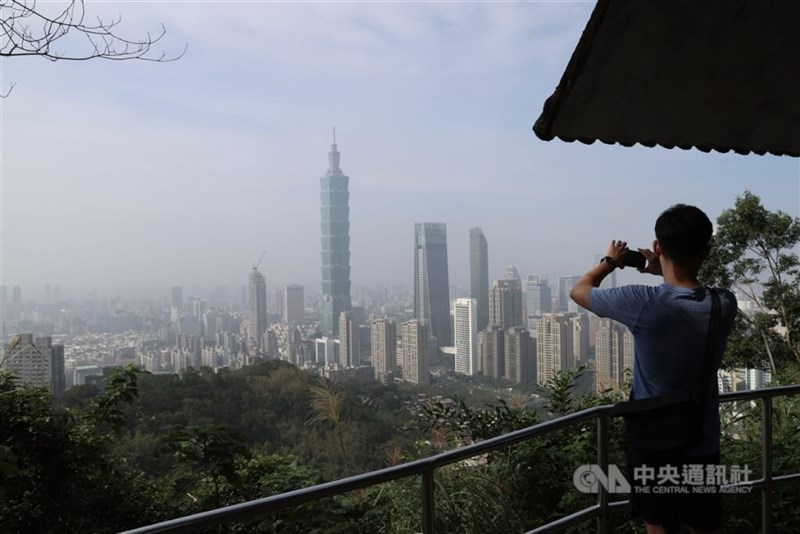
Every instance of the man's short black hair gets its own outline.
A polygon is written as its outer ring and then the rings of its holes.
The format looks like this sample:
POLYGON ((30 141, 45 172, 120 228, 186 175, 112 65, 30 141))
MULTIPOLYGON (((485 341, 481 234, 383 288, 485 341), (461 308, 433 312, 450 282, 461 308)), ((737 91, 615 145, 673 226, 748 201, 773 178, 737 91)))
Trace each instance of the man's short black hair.
POLYGON ((664 211, 658 218, 655 225, 655 234, 664 255, 674 261, 681 263, 691 263, 700 261, 704 258, 706 247, 710 242, 713 231, 712 223, 704 212, 695 206, 680 204, 676 204, 664 211))

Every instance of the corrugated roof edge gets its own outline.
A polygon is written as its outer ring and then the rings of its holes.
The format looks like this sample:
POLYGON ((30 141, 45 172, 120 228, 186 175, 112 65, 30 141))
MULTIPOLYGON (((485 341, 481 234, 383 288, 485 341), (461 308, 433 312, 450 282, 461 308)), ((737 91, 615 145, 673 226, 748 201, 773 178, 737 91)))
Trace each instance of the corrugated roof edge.
POLYGON ((583 65, 589 53, 594 35, 601 24, 610 0, 598 0, 594 9, 560 81, 553 94, 545 101, 542 112, 533 127, 534 133, 541 139, 545 141, 551 141, 555 136, 552 132, 552 125, 559 110, 561 101, 571 89, 575 78, 580 74, 583 65))
POLYGON ((657 146, 667 149, 671 149, 678 148, 684 150, 696 149, 706 153, 713 151, 720 153, 736 152, 736 154, 743 155, 755 154, 761 156, 768 154, 779 156, 800 157, 800 152, 786 151, 762 150, 746 149, 738 147, 711 147, 695 145, 677 145, 672 143, 653 141, 644 141, 626 142, 619 140, 613 140, 597 138, 570 138, 563 136, 551 135, 547 140, 534 130, 540 139, 547 141, 557 138, 562 141, 571 143, 577 141, 587 145, 590 145, 598 141, 608 145, 617 145, 628 147, 638 145, 650 148, 657 146))
POLYGON ((552 125, 559 110, 561 101, 571 89, 574 80, 579 74, 591 47, 591 43, 597 30, 601 24, 610 0, 598 0, 595 7, 557 87, 552 95, 546 99, 542 112, 534 124, 532 128, 536 136, 543 141, 550 141, 555 138, 565 142, 579 141, 584 144, 590 145, 599 140, 605 144, 611 145, 618 144, 622 146, 630 147, 637 144, 651 148, 657 145, 663 148, 670 149, 677 147, 685 150, 696 149, 707 153, 713 151, 721 153, 733 152, 742 155, 756 154, 762 156, 768 154, 780 156, 800 157, 800 152, 746 149, 738 147, 713 147, 690 145, 677 145, 672 143, 649 140, 645 141, 627 142, 617 140, 594 138, 569 138, 554 134, 552 130, 552 125))

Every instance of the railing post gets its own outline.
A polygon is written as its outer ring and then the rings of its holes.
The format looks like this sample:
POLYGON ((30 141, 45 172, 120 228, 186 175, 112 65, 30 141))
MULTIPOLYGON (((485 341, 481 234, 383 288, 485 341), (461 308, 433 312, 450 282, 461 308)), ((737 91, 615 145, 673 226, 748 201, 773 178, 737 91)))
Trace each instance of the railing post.
MULTIPOLYGON (((609 411, 603 411, 598 417, 597 421, 598 439, 598 445, 597 462, 602 472, 608 474, 608 451, 609 411)), ((598 534, 608 534, 608 494, 606 489, 602 484, 598 484, 598 500, 599 514, 597 517, 597 530, 598 534)))
POLYGON ((433 468, 422 471, 422 497, 423 519, 423 534, 434 534, 434 513, 435 509, 434 494, 435 489, 434 484, 433 468))
POLYGON ((773 438, 772 411, 772 397, 766 394, 762 399, 762 475, 764 482, 761 492, 762 496, 762 527, 761 532, 764 534, 771 534, 772 530, 772 445, 773 438))

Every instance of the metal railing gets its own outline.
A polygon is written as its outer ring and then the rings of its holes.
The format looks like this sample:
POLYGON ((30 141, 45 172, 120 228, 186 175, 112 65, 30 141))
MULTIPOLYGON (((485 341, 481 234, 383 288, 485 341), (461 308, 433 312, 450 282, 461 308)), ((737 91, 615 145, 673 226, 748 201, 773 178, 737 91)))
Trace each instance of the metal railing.
MULTIPOLYGON (((422 517, 422 533, 434 534, 434 471, 439 468, 589 420, 597 419, 598 440, 597 463, 604 473, 608 470, 609 431, 612 405, 604 405, 591 408, 430 457, 399 465, 314 486, 167 521, 127 531, 122 534, 138 534, 191 532, 198 529, 229 522, 248 520, 292 506, 369 487, 375 485, 407 477, 421 475, 422 517)), ((720 403, 743 401, 761 401, 761 445, 762 475, 760 479, 732 484, 726 487, 750 487, 761 491, 761 533, 768 534, 772 533, 772 488, 800 482, 800 473, 778 476, 772 475, 772 401, 774 397, 800 395, 800 384, 755 390, 720 394, 720 403)), ((607 490, 599 484, 596 504, 527 532, 526 534, 541 534, 559 531, 595 518, 598 533, 605 534, 609 533, 608 518, 611 513, 629 508, 629 500, 609 502, 607 490)))

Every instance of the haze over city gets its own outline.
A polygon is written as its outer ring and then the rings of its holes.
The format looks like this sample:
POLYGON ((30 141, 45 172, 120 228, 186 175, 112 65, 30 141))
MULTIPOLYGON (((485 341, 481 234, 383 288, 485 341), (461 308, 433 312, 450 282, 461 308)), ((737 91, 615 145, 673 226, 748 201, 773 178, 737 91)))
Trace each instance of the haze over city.
MULTIPOLYGON (((469 286, 469 228, 480 225, 488 239, 490 279, 499 278, 512 261, 521 274, 580 275, 613 238, 649 246, 656 214, 677 201, 697 204, 714 219, 747 189, 760 196, 766 208, 800 215, 800 169, 795 159, 673 150, 540 142, 530 131, 543 103, 556 86, 593 6, 593 2, 504 3, 91 3, 92 12, 109 16, 123 13, 121 33, 134 36, 167 27, 161 46, 175 56, 188 44, 185 57, 171 63, 7 61, 0 62, 2 91, 17 83, 9 98, 0 99, 2 196, 2 283, 21 286, 32 297, 47 283, 79 291, 96 288, 124 294, 145 289, 164 296, 169 286, 243 286, 252 265, 266 249, 261 269, 269 286, 299 283, 316 292, 320 286, 320 178, 325 172, 335 124, 343 172, 349 176, 352 285, 412 284, 414 222, 446 222, 451 285, 469 286)), ((621 283, 637 276, 620 272, 621 283)))

